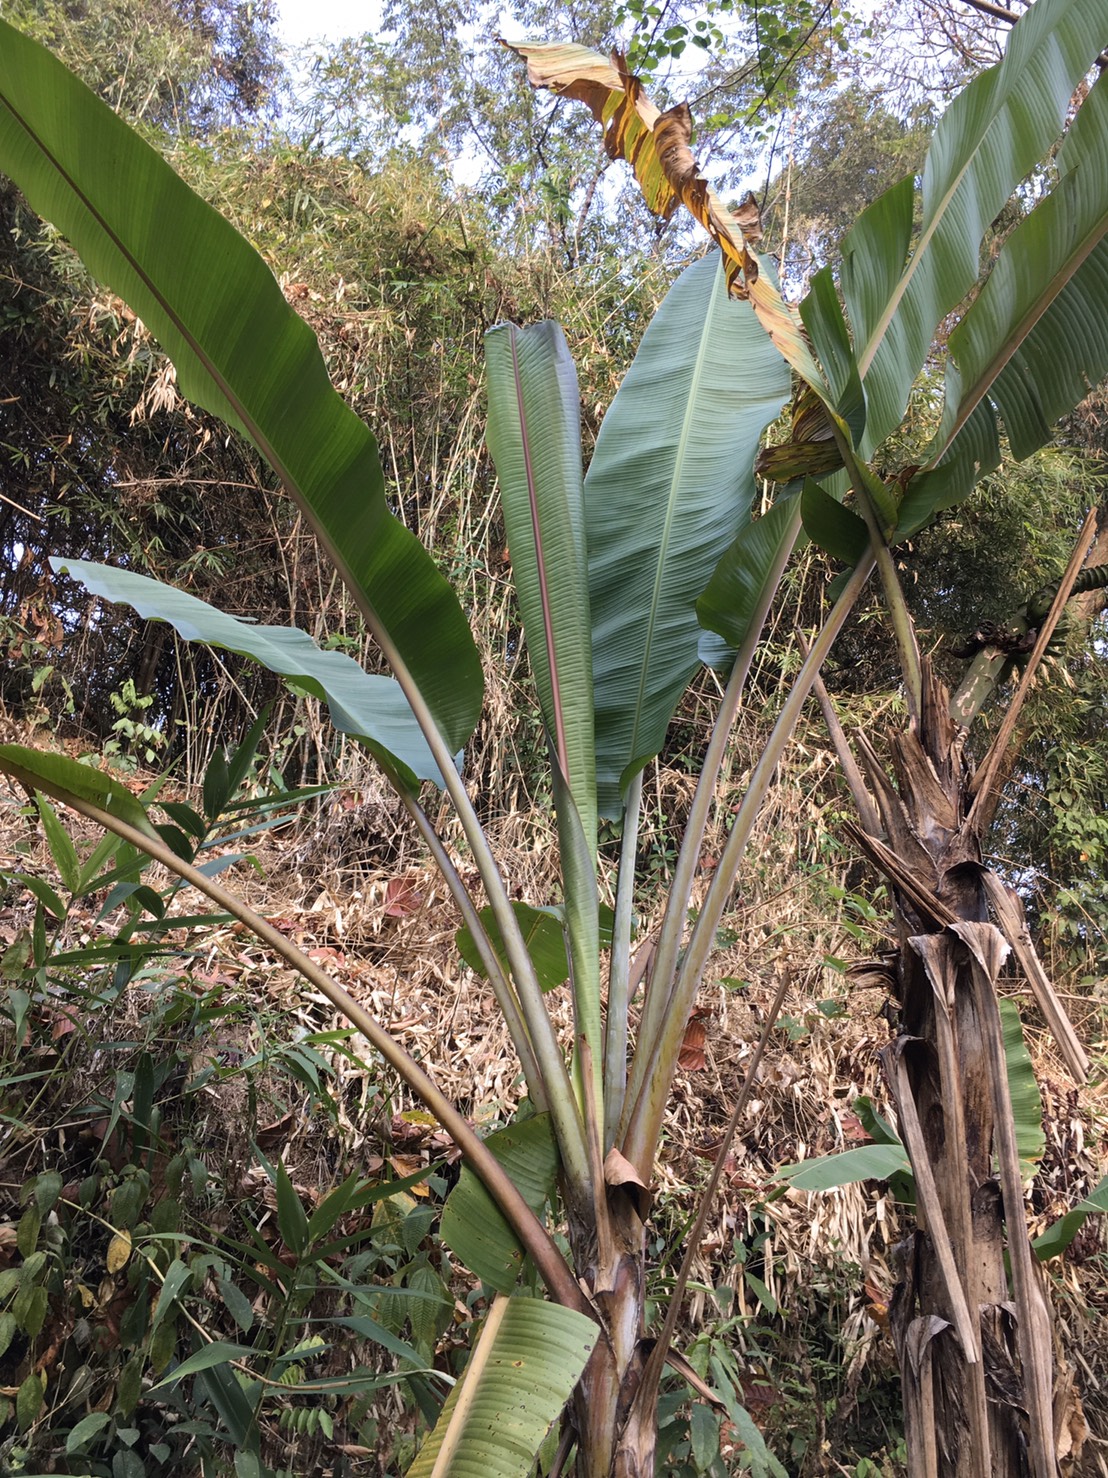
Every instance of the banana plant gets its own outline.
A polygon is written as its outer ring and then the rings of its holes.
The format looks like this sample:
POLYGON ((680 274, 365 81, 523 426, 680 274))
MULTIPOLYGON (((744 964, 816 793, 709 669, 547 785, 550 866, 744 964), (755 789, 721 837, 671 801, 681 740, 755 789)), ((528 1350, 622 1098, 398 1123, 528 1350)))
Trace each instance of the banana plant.
MULTIPOLYGON (((329 703, 334 719, 377 757, 450 886, 474 958, 503 1012, 526 1081, 532 1116, 483 1141, 397 1040, 268 923, 173 848, 172 833, 120 785, 59 756, 0 746, 0 767, 26 787, 62 801, 166 865, 246 925, 341 1009, 455 1138, 467 1167, 444 1215, 444 1235, 497 1297, 464 1376, 418 1461, 418 1472, 527 1475, 548 1426, 564 1412, 554 1472, 641 1478, 653 1473, 657 1397, 688 1272, 698 1226, 661 1329, 645 1328, 645 1230, 662 1117, 687 1022, 763 798, 836 635, 876 568, 902 653, 912 727, 896 748, 899 795, 872 751, 861 750, 876 819, 857 839, 892 878, 906 925, 899 973, 906 1027, 886 1063, 927 1224, 917 1234, 916 1266, 934 1270, 907 1283, 899 1332, 914 1472, 1023 1472, 1015 1416, 986 1407, 983 1360, 1001 1357, 1025 1384, 1034 1473, 1050 1469, 1049 1354, 1041 1339, 1044 1311, 1026 1274, 994 1017, 1000 934, 986 923, 979 823, 952 720, 917 647, 896 577, 894 545, 964 495, 999 456, 999 416, 1014 452, 1027 456, 1108 366, 1108 129, 1103 81, 1091 88, 1054 160, 1057 179, 1013 235, 952 336, 943 425, 926 468, 889 468, 883 452, 941 324, 973 290, 988 223, 1058 140, 1072 94, 1107 40, 1102 0, 1038 0, 1014 29, 1004 62, 972 83, 940 122, 918 195, 908 179, 863 214, 845 241, 839 278, 821 272, 799 311, 786 303, 758 246, 756 216, 728 211, 694 169, 687 110, 661 114, 621 66, 574 47, 525 47, 532 82, 586 102, 603 123, 609 151, 629 157, 654 209, 690 208, 722 250, 682 274, 649 327, 583 472, 573 358, 557 325, 499 326, 487 338, 489 426, 532 673, 549 749, 562 878, 562 899, 511 900, 465 784, 464 748, 481 706, 479 667, 462 611, 430 557, 388 513, 374 439, 328 385, 318 349, 257 256, 166 164, 44 51, 0 21, 0 165, 149 327, 175 362, 182 391, 250 437, 303 508, 356 600, 394 675, 376 679, 298 634, 251 626, 130 572, 61 561, 96 591, 173 624, 182 636, 243 651, 329 703), (793 550, 810 538, 847 566, 747 790, 690 932, 689 903, 705 826, 760 633, 793 550), (729 672, 658 933, 631 952, 641 782, 686 686, 705 658, 729 672), (991 1187, 994 1133, 1002 1167, 1008 1243, 997 1192, 989 1203, 988 1280, 964 1288, 958 1266, 979 1265, 968 1200, 971 1175, 991 1187), (445 790, 465 835, 486 901, 473 897, 420 800, 422 782, 445 790), (786 401, 798 376, 790 439, 772 463, 782 488, 767 512, 756 513, 753 464, 764 430, 786 401), (953 1437, 928 1427, 938 1389, 965 1393, 953 1437), (573 1042, 562 1046, 546 995, 565 980, 573 1004, 573 1042), (612 878, 598 864, 599 820, 621 827, 621 862, 612 878), (1018 1330, 996 1312, 1009 1301, 1004 1251, 1012 1258, 1018 1330), (927 1136, 947 1112, 950 1165, 927 1136), (520 1293, 526 1263, 537 1271, 546 1299, 520 1293), (520 1361, 542 1368, 520 1407, 520 1361), (983 1162, 965 1163, 967 1112, 979 1147, 983 1162), (569 1255, 552 1231, 564 1216, 569 1255)), ((724 1411, 734 1394, 701 1390, 724 1411)))
MULTIPOLYGON (((853 736, 861 769, 833 712, 828 721, 863 822, 850 835, 894 886, 900 947, 897 963, 875 962, 902 1006, 900 1034, 882 1056, 918 1193, 920 1224, 908 1247, 891 1323, 902 1370, 910 1470, 914 1474, 1054 1473, 1079 1444, 1081 1427, 1068 1374, 1055 1371, 1047 1311, 1031 1263, 996 980, 1002 958, 1012 950, 1078 1082, 1088 1061, 1029 942, 1018 899, 982 863, 982 835, 994 802, 990 788, 1024 693, 1069 594, 1097 576, 1079 569, 1088 541, 1080 542, 1069 572, 1025 625, 1029 666, 1001 733, 975 780, 965 758, 966 727, 977 711, 982 684, 971 671, 953 706, 919 650, 896 574, 894 548, 1001 463, 1001 431, 1018 459, 1046 444, 1053 424, 1108 372, 1108 82, 1084 82, 1108 37, 1108 17, 1097 0, 1038 0, 1013 29, 1003 61, 968 85, 939 122, 920 184, 906 178, 865 211, 843 241, 840 264, 817 273, 799 310, 811 359, 791 344, 749 238, 757 220, 721 224, 721 206, 687 154, 688 110, 660 114, 619 64, 571 46, 520 46, 532 83, 586 103, 604 128, 608 151, 631 161, 648 202, 666 211, 680 199, 722 246, 733 291, 747 298, 799 376, 790 437, 758 463, 783 489, 772 512, 787 531, 794 480, 804 478, 797 509, 804 533, 855 571, 876 567, 900 652, 910 724, 893 748, 894 783, 864 734, 853 736), (898 465, 895 439, 913 387, 951 313, 959 318, 947 340, 945 396, 938 432, 924 467, 898 465), (980 263, 991 220, 1056 147, 1053 172, 979 287, 980 263), (989 1397, 1017 1370, 1013 1407, 989 1397)), ((683 1022, 699 960, 698 935, 718 921, 705 906, 678 968, 660 945, 640 1030, 666 1019, 683 1022)), ((727 583, 721 566, 699 603, 702 619, 726 637, 727 583)), ((639 1091, 622 1142, 641 1167, 657 1116, 636 1137, 639 1091)), ((740 815, 719 870, 727 878, 743 838, 740 815)), ((979 659, 998 671, 1007 655, 988 642, 979 659)), ((631 1078, 646 1089, 653 1066, 631 1078)))

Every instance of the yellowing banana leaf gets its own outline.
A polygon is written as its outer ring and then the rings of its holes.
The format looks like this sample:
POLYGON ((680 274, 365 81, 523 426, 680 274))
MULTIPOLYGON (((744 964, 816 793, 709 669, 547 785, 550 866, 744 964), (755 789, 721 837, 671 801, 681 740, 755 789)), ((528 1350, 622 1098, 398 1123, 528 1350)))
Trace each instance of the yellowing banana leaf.
POLYGON ((610 157, 630 163, 649 209, 668 220, 680 201, 720 247, 726 264, 728 291, 734 296, 749 299, 760 322, 780 352, 808 384, 822 385, 820 374, 808 348, 798 316, 784 300, 754 247, 761 236, 760 216, 751 200, 735 211, 728 208, 702 175, 691 152, 692 120, 687 103, 661 112, 647 95, 640 80, 627 71, 625 60, 616 52, 610 59, 574 43, 503 44, 526 61, 531 85, 586 104, 604 130, 605 145, 610 157))
POLYGON ((410 670, 452 751, 463 747, 477 721, 482 701, 481 667, 469 629, 453 591, 417 540, 388 510, 377 446, 367 427, 332 389, 315 335, 285 300, 269 268, 229 223, 183 183, 163 159, 45 49, 0 19, 0 167, 24 192, 33 208, 65 234, 93 274, 127 302, 173 359, 183 394, 249 436, 304 511, 394 665, 410 670))

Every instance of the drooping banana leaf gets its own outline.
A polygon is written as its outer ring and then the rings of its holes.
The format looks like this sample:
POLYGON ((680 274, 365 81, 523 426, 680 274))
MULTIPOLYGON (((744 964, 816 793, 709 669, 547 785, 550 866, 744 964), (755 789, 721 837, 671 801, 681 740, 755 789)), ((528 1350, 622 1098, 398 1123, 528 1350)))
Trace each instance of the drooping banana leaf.
POLYGON ((0 20, 0 168, 17 183, 35 209, 63 232, 92 272, 130 305, 174 361, 182 393, 242 432, 257 446, 311 522, 388 655, 405 665, 418 683, 451 750, 461 749, 476 723, 483 695, 480 665, 468 626, 451 589, 413 535, 388 512, 376 443, 368 429, 332 389, 314 334, 287 303, 266 264, 223 218, 186 186, 158 154, 43 48, 0 20))
POLYGON ((501 1296, 494 1301, 460 1382, 453 1389, 440 1418, 408 1471, 408 1478, 529 1478, 541 1443, 577 1383, 599 1335, 599 1326, 578 1312, 532 1298, 501 1296))
POLYGON ((1013 456, 1022 460, 1048 442, 1054 425, 1108 372, 1108 85, 1102 77, 1081 106, 1056 156, 1057 184, 1009 236, 983 289, 950 337, 944 413, 932 462, 934 469, 913 479, 901 509, 901 528, 909 534, 936 511, 966 497, 976 480, 999 465, 1001 421, 1013 456))
POLYGON ((699 660, 696 604, 724 551, 748 521, 755 491, 752 464, 763 429, 778 414, 790 388, 789 371, 747 305, 728 298, 724 276, 714 255, 688 269, 671 290, 648 329, 626 379, 603 422, 585 484, 596 723, 597 784, 601 816, 619 815, 622 786, 661 749, 670 717, 699 660))
MULTIPOLYGON (((842 282, 867 402, 867 426, 859 450, 867 457, 900 422, 913 381, 924 364, 939 324, 965 297, 979 278, 981 244, 993 220, 1028 173, 1045 157, 1059 135, 1073 91, 1108 39, 1108 15, 1102 0, 1038 0, 1012 29, 1003 61, 974 80, 943 113, 929 151, 922 182, 922 221, 913 241, 913 190, 907 180, 885 194, 860 217, 843 242, 842 282)), ((1050 290, 1046 276, 1038 281, 1038 292, 1050 290)))
POLYGON ((249 656, 299 690, 326 701, 334 726, 361 742, 408 783, 426 779, 442 786, 442 776, 396 679, 366 673, 357 662, 339 651, 322 651, 307 633, 292 627, 266 626, 243 622, 192 595, 132 571, 62 557, 51 561, 54 570, 72 575, 104 600, 125 602, 148 619, 167 621, 186 640, 197 641, 249 656))

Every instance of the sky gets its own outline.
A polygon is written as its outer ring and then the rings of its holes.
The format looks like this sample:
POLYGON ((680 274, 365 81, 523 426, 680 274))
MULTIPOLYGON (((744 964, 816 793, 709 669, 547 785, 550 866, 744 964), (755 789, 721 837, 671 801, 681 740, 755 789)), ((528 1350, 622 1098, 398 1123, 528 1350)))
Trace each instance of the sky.
MULTIPOLYGON (((378 24, 381 11, 380 0, 277 0, 280 36, 288 45, 295 46, 323 38, 332 41, 374 30, 378 24)), ((519 30, 508 14, 501 14, 501 29, 509 33, 519 30)))
POLYGON ((376 0, 278 0, 279 32, 287 44, 296 45, 323 37, 334 40, 372 30, 380 14, 380 8, 376 0))

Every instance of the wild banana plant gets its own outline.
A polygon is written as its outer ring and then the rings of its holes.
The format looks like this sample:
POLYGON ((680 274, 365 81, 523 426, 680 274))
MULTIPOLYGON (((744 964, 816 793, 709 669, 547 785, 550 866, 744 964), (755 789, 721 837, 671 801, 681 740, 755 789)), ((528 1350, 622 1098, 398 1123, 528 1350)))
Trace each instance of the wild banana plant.
MULTIPOLYGON (((120 784, 63 758, 5 745, 0 766, 27 787, 56 797, 168 866, 259 935, 341 1009, 454 1136, 469 1169, 444 1213, 443 1236, 496 1294, 472 1358, 412 1472, 526 1475, 549 1424, 566 1411, 552 1471, 640 1478, 654 1471, 655 1407, 688 1265, 660 1330, 644 1327, 645 1226, 663 1114, 686 1024, 754 823, 789 736, 839 630, 876 567, 902 652, 911 725, 899 798, 874 764, 866 844, 892 877, 904 912, 903 989, 941 1002, 912 1009, 890 1070, 904 1124, 924 1090, 911 1074, 938 1061, 984 1085, 955 1124, 981 1135, 974 1165, 943 1166, 953 1207, 917 1234, 900 1338, 916 1472, 982 1472, 1050 1471, 1049 1349, 1026 1344, 1043 1306, 1017 1285, 1018 1338, 995 1311, 1008 1301, 990 1144, 1005 1111, 988 1108, 988 1029, 970 1039, 959 1015, 988 1017, 996 950, 980 899, 979 813, 968 814, 960 750, 910 629, 891 550, 999 462, 999 416, 1015 455, 1027 456, 1108 366, 1108 92, 1100 81, 1081 106, 1054 161, 1057 179, 1005 245, 990 278, 951 336, 946 411, 930 464, 879 478, 870 463, 897 426, 939 326, 974 289, 988 223, 1057 142, 1072 95, 1108 38, 1102 0, 1039 0, 1014 30, 1005 61, 970 85, 940 122, 923 179, 921 229, 911 179, 863 215, 843 245, 842 306, 829 268, 796 313, 753 244, 754 218, 729 212, 698 175, 688 148, 688 110, 659 114, 621 67, 574 47, 525 48, 533 81, 589 103, 612 151, 629 157, 655 210, 686 204, 723 249, 681 276, 647 332, 582 476, 577 379, 557 326, 497 327, 488 337, 489 426, 530 661, 549 746, 564 895, 556 916, 510 900, 466 789, 464 749, 481 707, 481 674, 463 613, 430 558, 388 512, 373 436, 329 387, 316 344, 253 251, 147 147, 47 54, 0 21, 0 165, 150 328, 175 363, 182 392, 250 437, 330 550, 394 676, 375 679, 296 632, 252 626, 127 571, 58 561, 97 593, 172 623, 183 636, 245 652, 329 703, 334 720, 376 755, 450 887, 474 958, 504 1014, 536 1115, 483 1142, 388 1031, 257 914, 181 855, 179 840, 120 784), (687 928, 694 873, 722 761, 764 622, 793 549, 810 537, 847 566, 762 756, 691 930, 687 928), (640 787, 684 688, 705 657, 729 671, 657 939, 631 953, 640 787), (796 373, 792 442, 770 462, 783 487, 769 511, 755 517, 753 465, 761 434, 787 399, 796 373), (473 897, 421 803, 421 785, 439 785, 451 800, 484 892, 473 897), (1002 1349, 1007 1381, 1035 1383, 1027 1446, 1010 1410, 982 1408, 980 1367, 1002 1349), (968 1247, 943 1231, 991 1218, 989 1286, 957 1289, 950 1268, 968 1247), (599 819, 622 826, 621 866, 611 881, 597 867, 599 819), (558 1039, 545 993, 566 979, 573 1004, 573 1041, 558 1039), (932 1418, 948 1395, 972 1441, 939 1442, 932 1418), (526 1256, 546 1287, 546 1300, 521 1296, 518 1276, 526 1256)), ((926 1177, 946 1096, 925 1102, 923 1138, 906 1136, 918 1180, 926 1177)), ((1018 1264, 1019 1218, 1007 1184, 1008 1250, 1018 1264)))

